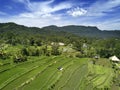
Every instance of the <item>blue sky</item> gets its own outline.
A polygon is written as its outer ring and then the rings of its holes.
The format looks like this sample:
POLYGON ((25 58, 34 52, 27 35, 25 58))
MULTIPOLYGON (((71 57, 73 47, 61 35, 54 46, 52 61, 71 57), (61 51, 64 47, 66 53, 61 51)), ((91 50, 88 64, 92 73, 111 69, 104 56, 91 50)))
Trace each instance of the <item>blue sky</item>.
POLYGON ((27 26, 42 27, 50 25, 64 26, 67 25, 79 25, 92 26, 96 26, 101 29, 104 30, 116 30, 114 29, 120 30, 120 0, 0 0, 0 23, 7 22, 15 22, 15 23, 27 26))

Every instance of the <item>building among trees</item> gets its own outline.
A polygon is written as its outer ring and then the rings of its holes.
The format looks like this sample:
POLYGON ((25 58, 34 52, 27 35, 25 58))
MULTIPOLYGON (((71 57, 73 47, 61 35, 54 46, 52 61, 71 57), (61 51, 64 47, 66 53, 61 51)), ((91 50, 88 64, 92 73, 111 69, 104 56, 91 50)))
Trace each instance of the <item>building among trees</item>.
POLYGON ((114 62, 120 62, 119 58, 114 55, 115 56, 110 57, 109 59, 114 62))

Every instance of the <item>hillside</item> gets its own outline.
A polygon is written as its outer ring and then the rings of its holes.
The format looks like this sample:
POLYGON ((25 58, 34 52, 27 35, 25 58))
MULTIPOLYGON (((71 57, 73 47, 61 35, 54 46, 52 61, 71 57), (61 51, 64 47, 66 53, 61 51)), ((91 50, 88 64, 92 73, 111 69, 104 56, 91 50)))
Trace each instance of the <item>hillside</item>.
POLYGON ((7 41, 12 39, 16 39, 11 41, 15 41, 16 40, 17 42, 22 40, 23 42, 23 39, 27 41, 29 39, 37 38, 36 39, 36 40, 38 39, 44 41, 59 41, 63 40, 61 41, 66 41, 65 38, 66 37, 75 37, 77 36, 73 34, 68 32, 62 31, 59 32, 59 34, 57 30, 45 30, 41 28, 33 27, 28 27, 21 25, 19 25, 11 22, 9 23, 0 23, 0 36, 1 40, 3 40, 7 41))
POLYGON ((23 32, 26 33, 38 34, 50 36, 51 35, 58 35, 56 36, 60 35, 58 36, 62 35, 61 36, 65 35, 69 36, 70 35, 74 35, 72 34, 82 37, 89 37, 104 38, 119 37, 120 37, 120 31, 118 30, 109 31, 107 30, 103 30, 103 31, 97 28, 98 27, 88 26, 78 26, 72 25, 60 27, 54 25, 48 26, 42 28, 32 27, 28 27, 21 25, 20 25, 13 23, 9 22, 11 23, 0 23, 0 33, 13 32, 17 32, 19 34, 23 32))
POLYGON ((120 31, 118 30, 109 31, 107 30, 103 30, 103 31, 97 28, 98 27, 86 26, 77 26, 73 25, 60 27, 54 26, 53 25, 51 26, 45 27, 42 29, 47 30, 52 30, 63 31, 67 32, 80 36, 90 37, 103 38, 116 37, 120 37, 120 31))

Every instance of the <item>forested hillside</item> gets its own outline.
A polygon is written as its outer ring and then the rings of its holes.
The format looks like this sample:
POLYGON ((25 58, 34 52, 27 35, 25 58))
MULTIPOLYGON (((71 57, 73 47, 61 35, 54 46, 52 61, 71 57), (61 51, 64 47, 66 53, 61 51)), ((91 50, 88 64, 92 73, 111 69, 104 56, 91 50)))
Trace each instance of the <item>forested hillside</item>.
POLYGON ((114 37, 119 38, 120 36, 120 31, 118 30, 110 30, 112 31, 106 30, 101 30, 96 27, 88 26, 79 26, 71 25, 67 26, 59 27, 53 25, 51 26, 47 26, 42 28, 32 27, 27 27, 22 25, 18 25, 14 23, 1 23, 0 26, 0 32, 2 33, 7 32, 5 31, 20 33, 18 32, 31 33, 38 34, 38 33, 42 35, 48 35, 46 36, 54 35, 58 36, 62 35, 66 36, 64 35, 74 35, 72 34, 82 37, 88 37, 103 38, 112 38, 114 37))
POLYGON ((53 30, 62 31, 69 32, 76 35, 81 36, 89 37, 104 38, 116 37, 120 37, 120 31, 118 30, 111 30, 113 31, 105 30, 101 30, 96 27, 90 26, 79 26, 71 25, 69 26, 65 26, 61 27, 53 26, 44 27, 43 29, 48 30, 53 30))

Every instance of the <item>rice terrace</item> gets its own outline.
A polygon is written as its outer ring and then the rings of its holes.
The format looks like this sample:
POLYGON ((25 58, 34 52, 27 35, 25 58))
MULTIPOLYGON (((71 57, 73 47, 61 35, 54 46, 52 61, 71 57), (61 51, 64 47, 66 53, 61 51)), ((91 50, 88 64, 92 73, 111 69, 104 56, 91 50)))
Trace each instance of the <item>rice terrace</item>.
MULTIPOLYGON (((54 26, 49 27, 45 27, 48 29, 31 28, 20 25, 18 25, 14 23, 2 23, 0 29, 1 33, 0 58, 0 89, 3 90, 120 90, 120 61, 118 57, 119 57, 120 53, 120 42, 119 37, 114 36, 116 37, 113 38, 109 37, 105 37, 105 39, 101 38, 102 37, 96 38, 94 38, 90 36, 87 36, 90 38, 84 37, 80 37, 76 35, 67 32, 57 31, 50 31, 53 32, 48 34, 49 28, 54 27, 54 26), (17 34, 17 33, 21 33, 22 34, 17 34)), ((90 29, 94 29, 94 27, 89 27, 90 29)), ((84 26, 82 26, 77 27, 80 28, 84 26)), ((72 26, 67 26, 70 27, 72 26)))
MULTIPOLYGON (((1 72, 0 73, 0 89, 5 90, 47 90, 94 90, 106 88, 107 89, 112 87, 118 88, 120 87, 112 85, 113 83, 113 79, 115 76, 114 70, 111 68, 111 64, 107 61, 105 62, 110 64, 104 67, 101 65, 95 65, 91 64, 91 61, 93 61, 89 58, 71 58, 59 56, 54 56, 48 57, 42 56, 40 57, 32 57, 28 59, 30 60, 24 63, 21 63, 17 65, 14 64, 12 65, 11 66, 9 62, 4 62, 4 66, 3 64, 0 68, 1 72), (59 70, 58 67, 62 67, 63 69, 64 70, 59 70), (2 69, 3 67, 4 69, 4 70, 2 69)), ((117 82, 114 84, 118 84, 118 82, 117 82)))
POLYGON ((0 0, 0 90, 120 90, 120 0, 0 0))

